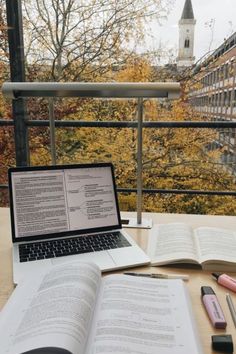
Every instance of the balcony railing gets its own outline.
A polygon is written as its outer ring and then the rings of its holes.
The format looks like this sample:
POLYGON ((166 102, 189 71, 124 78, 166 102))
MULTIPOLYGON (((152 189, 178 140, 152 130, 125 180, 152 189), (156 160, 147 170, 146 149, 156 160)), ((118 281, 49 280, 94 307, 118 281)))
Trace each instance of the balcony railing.
MULTIPOLYGON (((2 87, 2 91, 5 96, 14 100, 32 97, 44 97, 48 98, 49 110, 49 120, 29 120, 23 116, 16 118, 22 120, 20 126, 24 131, 16 131, 20 124, 15 120, 0 120, 0 126, 13 126, 15 130, 15 136, 19 135, 15 143, 20 142, 18 147, 16 143, 16 150, 21 157, 20 162, 18 157, 18 165, 21 165, 21 161, 26 161, 26 155, 29 153, 23 147, 27 146, 28 142, 21 140, 27 137, 25 133, 29 127, 50 127, 50 147, 52 164, 56 164, 55 129, 58 127, 88 127, 111 128, 137 128, 137 189, 118 188, 118 192, 133 192, 137 193, 137 225, 142 225, 142 193, 190 194, 193 195, 225 195, 236 196, 236 192, 232 191, 221 191, 161 189, 144 189, 142 185, 142 136, 143 128, 209 128, 213 129, 228 128, 236 128, 236 122, 226 121, 216 121, 212 122, 198 121, 143 121, 143 100, 147 98, 162 98, 175 99, 179 97, 180 93, 180 84, 171 82, 163 83, 51 83, 47 83, 5 82, 2 87), (54 97, 75 97, 106 98, 132 98, 137 99, 137 120, 132 122, 128 121, 102 121, 85 121, 55 120, 54 115, 54 97)), ((2 188, 7 186, 0 186, 2 188)))

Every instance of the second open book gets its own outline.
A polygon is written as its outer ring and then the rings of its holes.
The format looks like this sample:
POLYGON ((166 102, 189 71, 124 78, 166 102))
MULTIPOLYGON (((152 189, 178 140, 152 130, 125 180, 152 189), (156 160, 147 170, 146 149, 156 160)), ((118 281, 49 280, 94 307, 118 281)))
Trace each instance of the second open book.
POLYGON ((54 266, 45 274, 36 274, 23 284, 18 285, 11 298, 4 308, 0 318, 0 354, 20 354, 24 353, 45 354, 109 354, 154 354, 158 353, 167 354, 201 354, 202 352, 191 312, 191 308, 185 286, 181 280, 151 279, 121 275, 109 275, 102 278, 97 265, 81 263, 68 263, 60 266, 54 266))
POLYGON ((219 271, 236 271, 236 233, 231 230, 211 227, 201 227, 193 229, 188 225, 184 223, 172 223, 168 224, 161 224, 157 225, 150 231, 148 247, 148 254, 151 260, 151 265, 164 265, 174 263, 189 263, 201 265, 203 269, 219 271))

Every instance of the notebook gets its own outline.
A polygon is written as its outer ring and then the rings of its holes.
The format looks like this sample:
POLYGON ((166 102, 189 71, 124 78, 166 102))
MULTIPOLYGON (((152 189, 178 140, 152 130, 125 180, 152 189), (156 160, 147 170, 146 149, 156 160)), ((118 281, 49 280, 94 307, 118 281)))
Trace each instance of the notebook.
POLYGON ((13 251, 13 280, 16 285, 30 272, 36 271, 38 267, 49 267, 53 264, 75 260, 96 263, 102 271, 107 271, 146 264, 150 262, 149 258, 126 232, 122 228, 114 175, 114 169, 112 163, 98 163, 90 164, 46 166, 10 168, 8 173, 13 251))

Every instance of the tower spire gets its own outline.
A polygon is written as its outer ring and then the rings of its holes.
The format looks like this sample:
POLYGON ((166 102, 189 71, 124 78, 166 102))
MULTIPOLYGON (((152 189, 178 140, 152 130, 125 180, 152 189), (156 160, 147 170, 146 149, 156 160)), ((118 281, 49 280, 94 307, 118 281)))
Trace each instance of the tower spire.
POLYGON ((181 18, 182 19, 194 19, 193 9, 191 0, 186 0, 185 3, 181 18))
POLYGON ((194 59, 195 59, 193 55, 194 47, 194 30, 196 22, 194 18, 194 16, 192 4, 191 0, 185 0, 185 2, 181 18, 179 21, 179 51, 177 61, 177 66, 179 67, 183 67, 190 66, 194 63, 194 59))

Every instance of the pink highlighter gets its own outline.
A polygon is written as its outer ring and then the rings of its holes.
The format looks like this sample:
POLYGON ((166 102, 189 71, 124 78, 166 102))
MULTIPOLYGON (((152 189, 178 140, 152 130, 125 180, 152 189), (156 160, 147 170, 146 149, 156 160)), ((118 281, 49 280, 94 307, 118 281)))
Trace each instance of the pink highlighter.
POLYGON ((202 286, 201 289, 202 300, 207 312, 210 319, 212 323, 215 328, 224 329, 226 328, 227 324, 223 312, 216 296, 212 288, 208 286, 202 286))
POLYGON ((217 280, 218 284, 219 284, 235 292, 236 292, 236 279, 231 277, 226 274, 216 273, 212 273, 212 276, 217 280))

